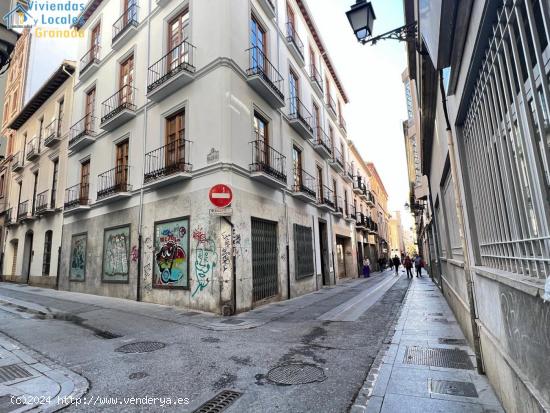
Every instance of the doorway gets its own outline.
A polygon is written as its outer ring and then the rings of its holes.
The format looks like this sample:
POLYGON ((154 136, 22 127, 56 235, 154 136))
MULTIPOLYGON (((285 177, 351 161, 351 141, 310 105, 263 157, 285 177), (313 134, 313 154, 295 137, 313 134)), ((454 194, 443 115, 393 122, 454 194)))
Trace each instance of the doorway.
POLYGON ((325 222, 319 221, 319 241, 321 256, 321 260, 322 282, 323 286, 330 285, 330 273, 329 269, 330 267, 328 245, 328 241, 327 226, 325 222))
POLYGON ((338 278, 341 279, 347 277, 346 265, 345 260, 345 239, 341 237, 336 237, 336 251, 338 271, 338 278))
POLYGON ((33 246, 33 231, 28 231, 25 236, 23 256, 23 260, 22 275, 26 277, 27 283, 30 276, 30 271, 32 259, 33 251, 32 252, 33 246))
POLYGON ((362 242, 358 242, 357 245, 357 260, 358 272, 358 276, 361 276, 363 267, 363 262, 364 258, 363 253, 363 247, 362 242))
POLYGON ((278 295, 278 284, 279 279, 278 274, 278 248, 277 223, 256 218, 252 218, 251 223, 252 247, 252 279, 253 289, 252 294, 254 303, 274 297, 278 295))

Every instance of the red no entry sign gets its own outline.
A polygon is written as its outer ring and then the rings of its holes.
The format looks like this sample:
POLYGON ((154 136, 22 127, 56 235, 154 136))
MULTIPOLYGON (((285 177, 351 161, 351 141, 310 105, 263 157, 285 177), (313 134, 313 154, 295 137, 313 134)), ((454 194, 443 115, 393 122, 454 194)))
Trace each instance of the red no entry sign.
POLYGON ((231 205, 232 200, 233 196, 231 188, 228 186, 223 184, 219 184, 212 187, 209 192, 209 198, 211 203, 215 206, 219 208, 223 208, 231 205))

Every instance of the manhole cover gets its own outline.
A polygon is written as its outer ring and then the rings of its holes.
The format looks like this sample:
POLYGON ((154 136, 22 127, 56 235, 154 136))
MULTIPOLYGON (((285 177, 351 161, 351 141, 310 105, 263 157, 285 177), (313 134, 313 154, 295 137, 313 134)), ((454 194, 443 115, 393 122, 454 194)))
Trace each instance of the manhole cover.
POLYGON ((463 345, 461 346, 467 345, 467 341, 465 339, 449 338, 439 338, 438 340, 439 344, 456 345, 463 345))
POLYGON ((114 350, 117 352, 126 353, 141 353, 152 352, 161 349, 165 347, 165 343, 157 342, 146 341, 144 342, 138 342, 126 344, 114 350))
POLYGON ((240 324, 245 322, 245 320, 230 318, 223 321, 221 321, 221 323, 226 324, 230 324, 235 325, 240 324))
POLYGON ((288 364, 273 368, 268 372, 267 377, 270 381, 280 384, 289 385, 303 384, 315 382, 321 382, 325 380, 326 376, 323 370, 315 365, 300 363, 293 364, 288 364))
POLYGON ((242 395, 242 393, 230 390, 224 390, 192 412, 193 413, 218 413, 223 411, 242 395))
POLYGON ((466 351, 458 349, 427 348, 415 346, 407 347, 403 362, 406 364, 411 364, 460 369, 473 369, 473 365, 466 351))
POLYGON ((17 379, 29 377, 32 377, 32 374, 17 364, 12 364, 14 365, 9 365, 0 367, 0 383, 7 382, 17 379))
POLYGON ((430 385, 430 392, 434 393, 457 396, 477 398, 478 394, 474 384, 470 382, 449 381, 445 380, 431 380, 430 385))
POLYGON ((129 374, 129 378, 131 380, 138 380, 144 378, 148 376, 148 373, 144 372, 137 372, 129 374))

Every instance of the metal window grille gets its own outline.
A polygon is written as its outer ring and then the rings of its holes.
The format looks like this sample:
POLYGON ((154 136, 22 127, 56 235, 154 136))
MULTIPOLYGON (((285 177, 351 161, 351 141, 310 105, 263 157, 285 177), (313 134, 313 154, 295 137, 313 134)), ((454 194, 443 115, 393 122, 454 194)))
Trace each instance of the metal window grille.
POLYGON ((482 265, 542 279, 550 274, 550 236, 549 232, 550 210, 549 200, 550 186, 550 137, 549 110, 550 94, 548 74, 550 67, 543 64, 549 52, 550 5, 545 1, 527 0, 501 1, 498 16, 468 107, 464 128, 464 144, 482 265), (545 72, 540 76, 541 67, 545 72))
POLYGON ((312 231, 311 228, 295 224, 294 225, 294 238, 295 270, 295 278, 300 279, 313 276, 314 272, 313 241, 312 231))

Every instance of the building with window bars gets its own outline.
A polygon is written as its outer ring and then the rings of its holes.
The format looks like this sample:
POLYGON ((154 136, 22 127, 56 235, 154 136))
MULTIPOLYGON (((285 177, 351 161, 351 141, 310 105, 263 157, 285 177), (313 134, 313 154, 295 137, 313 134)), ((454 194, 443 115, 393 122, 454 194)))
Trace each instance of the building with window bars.
POLYGON ((181 1, 137 1, 91 0, 82 14, 80 60, 77 66, 74 102, 68 144, 69 155, 65 196, 60 289, 175 305, 215 312, 243 311, 271 301, 294 297, 358 274, 356 219, 352 168, 350 147, 343 110, 348 98, 305 0, 257 0, 238 2, 181 1), (209 188, 222 182, 232 188, 233 201, 229 212, 216 210, 209 200, 209 188))
POLYGON ((550 6, 547 1, 532 0, 461 2, 423 8, 427 12, 418 17, 418 1, 404 0, 407 23, 419 22, 418 48, 411 42, 408 47, 409 78, 416 81, 420 116, 421 167, 429 182, 429 192, 421 205, 430 220, 426 237, 437 282, 455 313, 464 332, 475 349, 479 364, 493 384, 506 411, 543 411, 550 405, 549 370, 550 333, 548 326, 550 307, 544 300, 550 291, 550 145, 548 124, 550 95, 549 80, 550 6))
POLYGON ((18 115, 11 119, 7 127, 14 132, 12 142, 8 177, 12 181, 6 188, 5 238, 3 272, 5 280, 49 287, 53 287, 57 284, 59 250, 61 243, 61 234, 63 217, 62 210, 67 158, 67 134, 70 117, 65 116, 65 112, 72 106, 73 75, 76 69, 75 62, 65 61, 19 111, 18 115))

